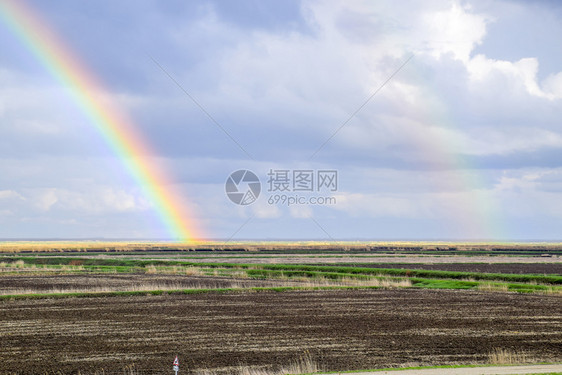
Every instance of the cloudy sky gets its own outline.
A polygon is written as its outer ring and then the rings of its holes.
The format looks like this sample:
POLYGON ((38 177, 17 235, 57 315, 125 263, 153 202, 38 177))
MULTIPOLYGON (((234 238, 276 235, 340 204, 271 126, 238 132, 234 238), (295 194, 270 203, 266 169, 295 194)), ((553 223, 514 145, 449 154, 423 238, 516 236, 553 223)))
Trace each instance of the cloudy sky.
MULTIPOLYGON (((205 239, 429 240, 562 240, 562 5, 555 1, 236 1, 98 1, 92 2, 27 0, 29 4, 104 86, 103 95, 125 112, 154 149, 153 161, 169 174, 174 188, 185 200, 205 239), (252 170, 261 180, 261 193, 256 201, 244 206, 229 201, 224 188, 230 172, 243 169, 252 170), (312 171, 312 191, 298 190, 297 171, 312 171), (319 186, 320 171, 337 171, 337 186, 319 186), (301 203, 288 205, 290 198, 299 198, 301 203), (289 185, 281 185, 284 172, 289 185), (270 191, 273 185, 287 190, 270 191)), ((154 206, 73 99, 72 90, 53 77, 3 21, 0 28, 0 238, 81 238, 166 239, 170 234, 159 220, 154 206)), ((242 182, 237 187, 244 192, 250 186, 242 182)))

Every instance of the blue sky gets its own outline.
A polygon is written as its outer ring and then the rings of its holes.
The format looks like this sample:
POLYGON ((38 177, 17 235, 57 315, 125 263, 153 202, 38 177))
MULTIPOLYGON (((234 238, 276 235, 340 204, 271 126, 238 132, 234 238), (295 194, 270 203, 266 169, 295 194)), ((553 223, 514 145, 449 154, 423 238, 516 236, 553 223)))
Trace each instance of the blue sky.
MULTIPOLYGON (((170 172, 176 190, 192 203, 194 217, 211 239, 428 240, 561 240, 562 206, 562 22, 562 5, 548 1, 345 1, 118 1, 75 2, 76 1, 29 2, 108 89, 103 93, 127 113, 156 150, 155 161, 170 172), (337 191, 295 192, 268 192, 268 171, 335 170, 338 175, 337 191), (225 182, 231 172, 242 169, 252 170, 263 182, 260 197, 251 205, 237 206, 225 196, 225 182), (275 196, 333 199, 332 204, 270 204, 275 196), (222 131, 152 60, 156 60, 220 125, 222 131)), ((152 205, 74 103, 67 89, 59 85, 4 25, 0 26, 0 238, 97 238, 166 239, 167 234, 152 205)))

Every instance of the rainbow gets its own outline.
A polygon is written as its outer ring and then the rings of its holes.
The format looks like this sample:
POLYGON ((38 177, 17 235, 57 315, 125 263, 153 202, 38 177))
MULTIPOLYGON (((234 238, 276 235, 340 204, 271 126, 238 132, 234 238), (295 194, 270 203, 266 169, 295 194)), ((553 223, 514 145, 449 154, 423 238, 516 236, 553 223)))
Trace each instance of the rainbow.
POLYGON ((21 0, 0 0, 0 17, 4 23, 33 54, 57 81, 69 88, 74 101, 90 122, 99 132, 108 146, 122 162, 144 194, 154 206, 160 219, 173 241, 188 242, 197 241, 199 231, 186 211, 186 203, 170 190, 171 182, 162 170, 151 164, 150 156, 154 154, 139 132, 122 111, 101 98, 106 90, 73 52, 35 12, 21 0))
POLYGON ((423 71, 417 71, 415 65, 409 68, 413 71, 420 83, 424 99, 419 102, 416 111, 409 114, 415 117, 415 130, 408 140, 411 145, 416 148, 420 156, 419 161, 441 173, 446 178, 438 180, 430 177, 427 181, 434 191, 439 192, 442 200, 441 214, 439 218, 440 225, 448 231, 453 232, 458 240, 464 240, 490 242, 498 242, 510 238, 506 222, 502 215, 502 207, 493 190, 488 187, 489 183, 478 165, 466 158, 459 156, 459 150, 464 149, 462 141, 453 137, 450 132, 435 133, 428 134, 428 127, 433 126, 453 131, 459 127, 458 120, 455 119, 447 108, 437 104, 442 93, 433 90, 434 85, 423 71))

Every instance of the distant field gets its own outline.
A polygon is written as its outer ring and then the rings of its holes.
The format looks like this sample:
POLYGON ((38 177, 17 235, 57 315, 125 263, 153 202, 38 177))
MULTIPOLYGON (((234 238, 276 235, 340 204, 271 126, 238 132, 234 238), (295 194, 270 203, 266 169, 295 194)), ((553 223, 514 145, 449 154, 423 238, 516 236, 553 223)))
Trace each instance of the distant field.
POLYGON ((499 243, 445 242, 397 242, 368 241, 362 242, 320 242, 316 241, 290 242, 271 241, 267 242, 216 242, 210 241, 194 243, 136 242, 68 241, 5 241, 0 243, 0 252, 67 252, 71 251, 80 252, 135 252, 165 251, 169 252, 184 251, 205 252, 220 251, 253 252, 264 252, 271 253, 280 252, 296 254, 307 254, 331 252, 362 253, 392 253, 419 254, 423 253, 460 255, 495 254, 534 255, 546 254, 555 255, 562 255, 562 243, 499 243))
POLYGON ((297 248, 269 250, 171 250, 139 249, 135 243, 121 249, 76 248, 64 253, 49 243, 0 254, 0 373, 30 373, 35 367, 56 374, 151 374, 169 370, 171 358, 177 354, 182 358, 184 372, 199 375, 248 375, 242 369, 279 370, 296 361, 310 362, 314 366, 302 368, 334 371, 413 366, 504 363, 494 357, 499 352, 512 363, 562 362, 562 260, 554 246, 549 250, 454 250, 423 249, 363 250, 320 249, 325 243, 309 251, 297 248))

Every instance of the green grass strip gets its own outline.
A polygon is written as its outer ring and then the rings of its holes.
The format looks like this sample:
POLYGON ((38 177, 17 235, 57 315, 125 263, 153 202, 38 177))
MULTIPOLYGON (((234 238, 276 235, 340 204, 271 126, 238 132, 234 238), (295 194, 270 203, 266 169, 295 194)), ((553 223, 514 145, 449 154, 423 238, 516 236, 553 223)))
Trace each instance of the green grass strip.
POLYGON ((63 257, 57 258, 51 257, 47 258, 37 257, 0 257, 0 262, 10 262, 21 260, 27 264, 67 265, 84 266, 105 266, 143 268, 150 265, 159 266, 187 266, 209 268, 230 268, 250 270, 260 270, 292 272, 296 275, 299 271, 301 276, 315 277, 321 274, 327 278, 335 277, 335 274, 356 275, 383 275, 420 278, 451 279, 461 280, 465 279, 514 282, 534 282, 544 284, 562 285, 562 276, 547 275, 525 274, 482 273, 474 272, 463 272, 432 270, 377 268, 329 266, 273 264, 253 264, 194 262, 159 260, 107 259, 91 258, 77 258, 63 257))

